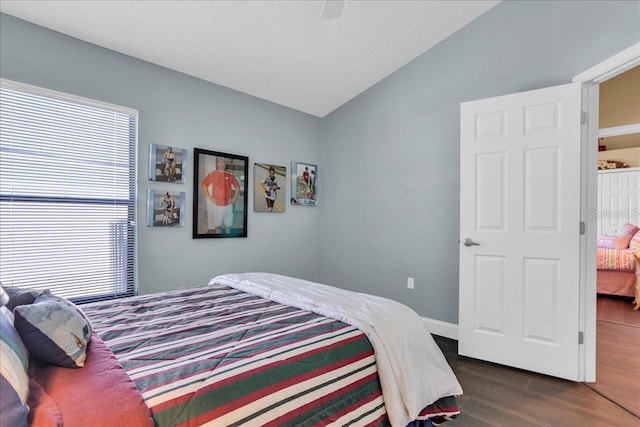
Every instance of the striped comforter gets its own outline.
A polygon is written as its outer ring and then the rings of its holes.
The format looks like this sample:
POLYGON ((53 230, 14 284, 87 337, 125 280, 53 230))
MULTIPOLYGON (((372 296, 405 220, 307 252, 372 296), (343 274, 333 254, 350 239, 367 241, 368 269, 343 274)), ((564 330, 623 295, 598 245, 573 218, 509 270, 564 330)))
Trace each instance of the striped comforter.
POLYGON ((606 248, 597 248, 597 269, 602 270, 617 270, 634 271, 636 267, 635 251, 632 249, 623 249, 619 250, 606 248))
MULTIPOLYGON (((373 349, 364 334, 350 325, 309 312, 277 303, 221 285, 203 287, 83 305, 83 311, 90 317, 95 330, 111 349, 141 392, 158 426, 180 426, 203 425, 227 426, 244 425, 254 426, 351 425, 389 425, 382 396, 373 349)), ((454 398, 446 398, 431 405, 420 414, 438 421, 459 412, 454 398)))

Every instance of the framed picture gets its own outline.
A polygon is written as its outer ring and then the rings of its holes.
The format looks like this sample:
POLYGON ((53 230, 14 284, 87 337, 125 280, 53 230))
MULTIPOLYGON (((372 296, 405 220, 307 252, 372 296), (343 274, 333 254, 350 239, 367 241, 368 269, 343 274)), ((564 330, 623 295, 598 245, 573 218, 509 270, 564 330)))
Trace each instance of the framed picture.
POLYGON ((281 213, 285 211, 286 207, 286 167, 260 163, 254 163, 254 212, 272 212, 281 213))
POLYGON ((194 184, 193 215, 193 238, 210 238, 247 237, 247 217, 248 195, 246 184, 248 177, 248 157, 226 153, 194 148, 194 184))
POLYGON ((166 182, 185 183, 185 166, 187 157, 187 153, 186 149, 176 147, 154 144, 150 144, 149 173, 149 180, 154 181, 166 182))
POLYGON ((161 227, 184 226, 184 220, 185 192, 159 191, 149 189, 147 192, 147 226, 156 227, 161 227))
POLYGON ((290 201, 292 205, 296 205, 315 206, 317 202, 317 165, 293 161, 291 165, 291 173, 292 193, 290 201))

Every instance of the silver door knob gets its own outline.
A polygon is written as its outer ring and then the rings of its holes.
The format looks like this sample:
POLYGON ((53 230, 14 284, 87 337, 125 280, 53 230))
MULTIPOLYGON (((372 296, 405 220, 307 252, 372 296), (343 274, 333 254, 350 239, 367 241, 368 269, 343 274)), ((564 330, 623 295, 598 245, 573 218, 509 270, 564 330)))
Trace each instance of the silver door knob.
POLYGON ((468 247, 473 246, 479 246, 479 243, 474 242, 472 239, 468 238, 467 237, 463 244, 468 247))

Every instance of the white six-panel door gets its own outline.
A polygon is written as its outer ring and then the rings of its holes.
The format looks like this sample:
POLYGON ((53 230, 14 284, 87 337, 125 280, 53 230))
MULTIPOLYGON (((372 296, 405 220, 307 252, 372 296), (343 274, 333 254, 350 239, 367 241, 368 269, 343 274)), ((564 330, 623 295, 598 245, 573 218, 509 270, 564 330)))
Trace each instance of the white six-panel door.
POLYGON ((623 169, 604 170, 598 172, 598 192, 599 200, 597 212, 595 213, 597 217, 597 235, 598 237, 604 234, 613 235, 619 227, 627 223, 640 224, 640 168, 623 169))
POLYGON ((579 380, 579 316, 580 168, 581 86, 575 83, 461 104, 461 163, 459 331, 459 354, 471 357, 573 380, 579 380))

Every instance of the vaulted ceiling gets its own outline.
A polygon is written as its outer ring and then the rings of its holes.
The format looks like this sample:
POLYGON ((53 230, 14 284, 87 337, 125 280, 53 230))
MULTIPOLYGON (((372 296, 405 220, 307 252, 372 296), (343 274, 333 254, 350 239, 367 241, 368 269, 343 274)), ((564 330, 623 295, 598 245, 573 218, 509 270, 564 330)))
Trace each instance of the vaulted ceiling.
POLYGON ((496 5, 500 1, 404 1, 363 0, 357 1, 176 1, 116 1, 1 0, 0 8, 2 12, 100 46, 255 96, 314 116, 323 117, 409 62, 496 5), (327 19, 326 7, 333 7, 333 18, 327 19))

